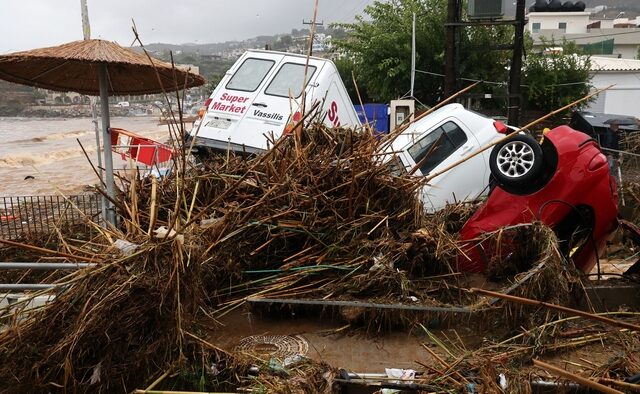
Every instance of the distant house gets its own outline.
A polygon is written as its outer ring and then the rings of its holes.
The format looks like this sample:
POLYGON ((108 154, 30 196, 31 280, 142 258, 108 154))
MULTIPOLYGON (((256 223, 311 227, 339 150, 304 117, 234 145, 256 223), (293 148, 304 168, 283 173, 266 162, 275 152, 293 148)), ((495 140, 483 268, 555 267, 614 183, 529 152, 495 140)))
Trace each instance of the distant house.
POLYGON ((605 57, 591 56, 592 68, 592 84, 595 89, 601 89, 612 85, 616 85, 608 90, 600 94, 595 101, 590 104, 588 110, 592 112, 603 113, 610 113, 631 116, 640 118, 640 106, 638 102, 640 98, 640 60, 611 58, 605 57))
POLYGON ((544 42, 554 41, 558 43, 564 40, 571 41, 582 47, 590 54, 633 59, 637 56, 640 45, 640 18, 632 19, 623 18, 605 19, 594 19, 589 11, 582 12, 529 12, 527 28, 534 41, 534 48, 542 46, 544 42))
POLYGON ((224 57, 219 53, 214 53, 212 54, 201 54, 200 56, 202 60, 211 61, 216 61, 221 59, 224 57))
POLYGON ((590 12, 585 11, 583 12, 530 12, 528 15, 528 21, 527 30, 532 34, 542 34, 549 31, 558 31, 566 34, 587 33, 590 20, 590 12))

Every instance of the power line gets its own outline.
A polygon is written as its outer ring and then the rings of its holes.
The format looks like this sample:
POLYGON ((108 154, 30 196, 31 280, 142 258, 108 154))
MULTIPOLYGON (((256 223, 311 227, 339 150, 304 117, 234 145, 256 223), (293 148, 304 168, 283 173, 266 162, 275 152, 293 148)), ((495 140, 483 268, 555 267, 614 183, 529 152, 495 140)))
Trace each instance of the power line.
MULTIPOLYGON (((501 86, 507 86, 509 82, 505 81, 501 82, 481 80, 477 79, 468 78, 460 77, 458 79, 470 82, 480 82, 484 84, 494 85, 501 86)), ((551 87, 556 86, 556 87, 577 85, 586 84, 585 82, 572 82, 568 83, 556 84, 541 85, 544 87, 551 87)), ((441 77, 445 77, 444 74, 432 72, 417 69, 414 71, 421 73, 429 75, 441 77)), ((522 84, 519 86, 528 88, 531 86, 526 84, 522 84)))

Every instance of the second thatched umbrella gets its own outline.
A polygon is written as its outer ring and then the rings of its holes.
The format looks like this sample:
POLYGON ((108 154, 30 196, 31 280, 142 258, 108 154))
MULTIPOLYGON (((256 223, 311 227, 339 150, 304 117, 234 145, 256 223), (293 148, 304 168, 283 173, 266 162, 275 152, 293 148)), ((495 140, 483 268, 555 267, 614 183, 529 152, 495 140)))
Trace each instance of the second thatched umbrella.
MULTIPOLYGON (((71 91, 87 95, 100 96, 105 160, 107 194, 113 199, 114 195, 113 162, 112 164, 108 96, 152 94, 189 88, 202 85, 205 81, 201 76, 182 69, 175 68, 171 64, 154 59, 109 41, 94 39, 71 42, 58 46, 13 53, 0 56, 0 79, 21 84, 59 91, 71 91)), ((115 212, 110 203, 106 218, 110 223, 115 224, 115 212)))

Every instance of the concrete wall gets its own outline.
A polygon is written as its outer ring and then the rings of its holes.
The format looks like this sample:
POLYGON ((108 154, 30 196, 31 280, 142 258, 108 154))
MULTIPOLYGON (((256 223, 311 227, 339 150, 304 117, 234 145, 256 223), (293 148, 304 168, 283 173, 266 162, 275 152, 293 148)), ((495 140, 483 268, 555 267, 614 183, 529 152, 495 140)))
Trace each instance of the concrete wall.
POLYGON ((526 27, 531 34, 534 23, 540 23, 540 31, 547 30, 558 30, 560 23, 566 23, 566 34, 586 33, 589 22, 590 13, 586 12, 532 12, 528 14, 529 21, 526 27))
POLYGON ((618 55, 622 58, 627 59, 636 59, 640 45, 636 44, 614 44, 614 54, 618 55))

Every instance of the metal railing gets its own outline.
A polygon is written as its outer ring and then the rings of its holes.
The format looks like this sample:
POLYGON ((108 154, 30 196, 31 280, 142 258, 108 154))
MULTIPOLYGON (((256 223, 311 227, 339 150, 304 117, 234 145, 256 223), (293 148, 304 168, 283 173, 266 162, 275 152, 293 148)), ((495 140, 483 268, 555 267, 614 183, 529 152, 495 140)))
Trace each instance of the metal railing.
POLYGON ((96 194, 82 194, 63 197, 58 195, 36 196, 22 196, 0 197, 0 239, 15 239, 27 235, 45 232, 49 233, 62 226, 84 223, 89 219, 98 222, 101 214, 101 196, 96 194))
MULTIPOLYGON (((96 263, 86 263, 82 262, 70 263, 59 263, 37 262, 0 262, 0 271, 7 270, 77 270, 87 268, 95 267, 96 263)), ((0 283, 0 292, 13 291, 29 291, 53 289, 60 286, 56 284, 40 283, 0 283)))

